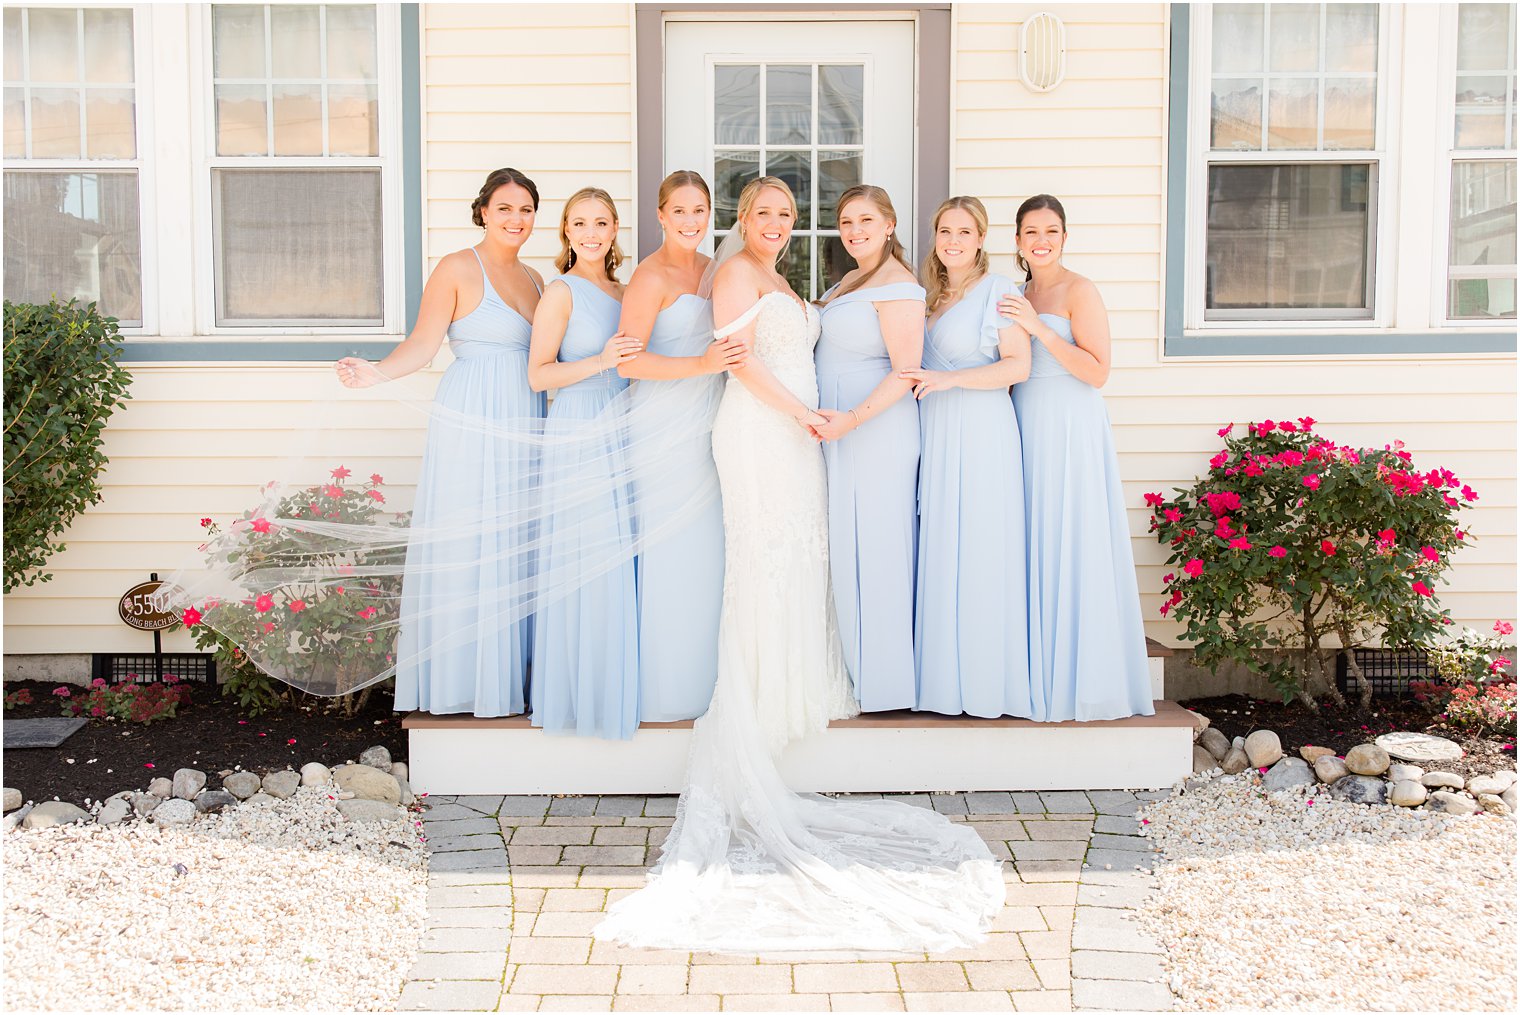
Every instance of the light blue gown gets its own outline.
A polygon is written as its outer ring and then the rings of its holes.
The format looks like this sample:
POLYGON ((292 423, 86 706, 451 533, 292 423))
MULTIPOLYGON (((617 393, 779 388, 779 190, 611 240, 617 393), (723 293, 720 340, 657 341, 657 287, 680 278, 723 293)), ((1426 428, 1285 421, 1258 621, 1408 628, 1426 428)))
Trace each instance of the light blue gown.
MULTIPOLYGON (((845 660, 862 711, 909 709, 917 704, 913 641, 914 576, 917 532, 917 487, 920 439, 918 406, 910 393, 843 438, 823 444, 828 483, 830 573, 845 660)), ((821 333, 815 354, 821 407, 843 411, 856 407, 893 370, 873 302, 925 299, 923 288, 905 282, 866 287, 833 299, 823 308, 821 333)))
MULTIPOLYGON (((530 695, 533 725, 551 731, 614 738, 631 738, 639 723, 635 577, 635 564, 631 559, 541 607, 535 619, 530 695)), ((614 370, 605 370, 557 391, 548 411, 550 442, 543 455, 545 532, 538 572, 547 586, 555 583, 558 573, 578 571, 578 562, 604 555, 607 547, 633 542, 633 520, 625 491, 594 503, 567 503, 557 508, 552 499, 574 500, 577 474, 605 482, 608 453, 619 454, 620 448, 588 447, 578 442, 556 448, 551 437, 597 417, 629 383, 614 370)), ((574 305, 557 358, 569 363, 599 354, 618 326, 621 303, 588 280, 566 274, 552 282, 569 286, 574 305)))
MULTIPOLYGON (((637 561, 638 631, 641 720, 659 722, 692 719, 706 712, 716 682, 718 633, 723 584, 724 530, 709 428, 700 420, 645 418, 638 407, 667 394, 674 385, 718 387, 721 377, 701 376, 669 381, 640 380, 633 383, 634 408, 630 425, 630 446, 636 457, 647 440, 659 443, 659 481, 648 480, 654 470, 638 468, 637 525, 647 541, 637 561), (640 426, 690 426, 693 438, 673 449, 665 437, 641 434, 640 426), (709 493, 699 515, 689 516, 689 504, 704 494, 709 493)), ((686 293, 657 315, 647 342, 648 352, 671 357, 701 356, 712 339, 711 302, 686 293)))
MULTIPOLYGON (((501 616, 511 606, 506 589, 531 577, 532 561, 513 554, 509 544, 522 535, 494 531, 483 521, 489 512, 504 512, 531 496, 536 456, 521 445, 499 440, 451 418, 435 417, 430 421, 413 514, 414 527, 446 530, 452 523, 471 534, 456 540, 427 539, 409 547, 400 612, 395 709, 494 717, 525 712, 525 679, 532 641, 532 618, 506 623, 501 616)), ((497 422, 545 416, 545 395, 531 391, 526 378, 531 324, 497 294, 482 266, 483 296, 475 310, 451 323, 446 333, 454 356, 435 392, 435 403, 466 418, 497 422)))
MULTIPOLYGON (((1028 648, 1023 469, 1019 422, 1006 388, 983 390, 956 388, 928 394, 919 402, 922 437, 919 486, 919 541, 915 612, 915 643, 919 710, 986 717, 1031 715, 1028 648)), ((989 274, 928 327, 923 367, 939 371, 976 368, 1000 361, 999 330, 1013 322, 997 314, 998 299, 1016 288, 1011 279, 989 274)))
MULTIPOLYGON (((1045 721, 1096 720, 1154 714, 1134 561, 1109 417, 1099 390, 1071 375, 1037 339, 1032 339, 1031 378, 1013 387, 1013 398, 1022 431, 1029 564, 1029 621, 1032 718, 1045 721)), ((1069 319, 1040 313, 1042 321, 1074 345, 1069 319)))

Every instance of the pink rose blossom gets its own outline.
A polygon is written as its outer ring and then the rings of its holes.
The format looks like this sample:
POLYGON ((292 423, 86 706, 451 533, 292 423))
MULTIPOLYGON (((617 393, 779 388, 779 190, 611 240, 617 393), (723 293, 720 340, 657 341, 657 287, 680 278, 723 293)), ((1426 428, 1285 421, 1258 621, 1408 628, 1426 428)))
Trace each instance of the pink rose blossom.
POLYGON ((1186 562, 1183 569, 1185 573, 1192 577, 1196 577, 1200 576, 1203 570, 1203 561, 1199 558, 1192 558, 1186 562))
POLYGON ((1280 559, 1286 557, 1287 553, 1286 549, 1280 545, 1276 545, 1269 549, 1268 555, 1274 558, 1280 559))
POLYGON ((1506 621, 1501 620, 1495 622, 1493 630, 1501 636, 1508 636, 1514 632, 1514 628, 1512 624, 1506 621))
POLYGON ((256 598, 253 605, 257 612, 268 612, 273 608, 274 604, 273 597, 267 594, 262 594, 256 598))
POLYGON ((1310 474, 1302 477, 1302 484, 1312 490, 1319 490, 1321 483, 1321 478, 1316 474, 1310 474))
POLYGON ((1423 597, 1431 597, 1433 594, 1433 590, 1423 582, 1417 580, 1412 585, 1412 590, 1419 595, 1423 597))

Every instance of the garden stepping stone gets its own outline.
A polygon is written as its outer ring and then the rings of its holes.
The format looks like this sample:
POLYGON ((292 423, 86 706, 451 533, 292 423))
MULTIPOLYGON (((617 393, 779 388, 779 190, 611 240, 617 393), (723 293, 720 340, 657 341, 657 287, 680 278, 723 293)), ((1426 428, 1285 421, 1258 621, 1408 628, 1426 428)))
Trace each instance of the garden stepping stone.
POLYGON ((61 718, 7 719, 3 725, 3 746, 5 750, 36 748, 56 748, 86 724, 85 718, 61 718))
POLYGON ((1378 736, 1374 743, 1385 750, 1391 757, 1402 761, 1420 763, 1457 760, 1463 757, 1464 751, 1459 745, 1445 738, 1409 731, 1397 731, 1378 736))

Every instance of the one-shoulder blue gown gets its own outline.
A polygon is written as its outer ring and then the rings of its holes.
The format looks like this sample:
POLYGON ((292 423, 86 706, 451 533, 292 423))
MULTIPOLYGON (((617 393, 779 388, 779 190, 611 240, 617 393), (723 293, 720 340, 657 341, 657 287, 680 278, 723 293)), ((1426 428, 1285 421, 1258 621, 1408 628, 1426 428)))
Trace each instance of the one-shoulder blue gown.
POLYGON ((505 623, 502 616, 511 604, 506 590, 532 578, 532 557, 515 552, 511 544, 525 535, 495 530, 488 517, 505 514, 531 496, 536 456, 524 446, 500 440, 467 424, 472 418, 497 423, 545 416, 545 395, 532 391, 526 379, 531 324, 497 294, 482 266, 483 296, 475 310, 451 323, 446 332, 454 358, 436 389, 434 401, 455 416, 434 416, 429 425, 412 519, 415 528, 445 531, 454 526, 468 535, 446 540, 430 537, 409 547, 400 610, 395 709, 494 717, 525 712, 525 679, 532 641, 531 617, 505 623))
MULTIPOLYGON (((549 596, 536 615, 530 691, 533 725, 549 731, 618 739, 631 737, 639 724, 635 576, 632 558, 561 596, 549 596)), ((574 433, 578 425, 597 418, 629 383, 614 370, 606 370, 557 391, 548 411, 549 442, 543 454, 544 526, 539 572, 544 590, 552 590, 565 574, 579 574, 583 561, 603 559, 620 544, 632 547, 633 521, 626 491, 616 489, 587 503, 578 493, 579 476, 589 484, 606 483, 610 460, 625 450, 614 443, 623 438, 611 435, 612 446, 573 441, 557 447, 553 435, 574 433)), ((558 360, 568 363, 599 354, 618 326, 621 303, 591 282, 574 275, 564 275, 550 283, 571 288, 573 308, 561 345, 558 360)))
MULTIPOLYGON (((1021 426, 1029 564, 1029 615, 1032 718, 1045 721, 1098 720, 1154 714, 1134 561, 1109 417, 1099 390, 1071 375, 1037 339, 1032 339, 1031 378, 1013 387, 1013 399, 1021 426)), ((1074 345, 1070 320, 1056 315, 1040 314, 1041 320, 1074 345)))
MULTIPOLYGON (((647 452, 658 457, 657 467, 637 467, 637 525, 644 542, 637 562, 638 630, 641 721, 691 720, 707 711, 715 685, 723 581, 724 529, 708 420, 669 417, 659 406, 700 404, 706 409, 716 406, 716 390, 710 400, 672 398, 674 386, 716 388, 723 382, 718 376, 700 376, 668 381, 636 380, 633 385, 629 433, 630 452, 637 458, 647 452), (648 428, 690 427, 691 440, 673 443, 670 433, 644 433, 648 428), (693 504, 701 502, 700 510, 693 515, 693 504)), ((684 294, 657 315, 646 345, 648 352, 671 357, 700 356, 712 339, 711 303, 693 294, 684 294)))
MULTIPOLYGON (((834 600, 847 667, 862 711, 909 709, 917 704, 913 640, 914 577, 917 533, 917 487, 920 439, 918 407, 908 394, 842 439, 823 443, 828 483, 830 567, 834 600)), ((843 411, 856 407, 893 369, 873 302, 925 299, 923 287, 903 282, 862 288, 829 301, 823 309, 821 334, 815 352, 821 407, 843 411)))
MULTIPOLYGON (((1031 716, 1029 675, 1023 469, 1019 422, 1006 388, 987 390, 956 388, 928 394, 919 402, 922 436, 919 489, 919 544, 916 595, 915 647, 918 669, 917 709, 947 714, 1031 716)), ((1012 279, 989 274, 928 326, 923 365, 937 372, 980 367, 1000 361, 999 330, 1012 323, 998 314, 998 299, 1015 289, 1012 279)))

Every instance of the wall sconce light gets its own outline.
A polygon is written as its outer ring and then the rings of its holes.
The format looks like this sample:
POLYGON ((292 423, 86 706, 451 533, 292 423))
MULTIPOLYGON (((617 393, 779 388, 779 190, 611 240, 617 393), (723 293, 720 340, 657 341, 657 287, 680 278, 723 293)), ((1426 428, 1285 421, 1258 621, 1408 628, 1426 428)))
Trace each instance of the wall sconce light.
POLYGON ((1047 92, 1053 90, 1064 80, 1066 59, 1064 23, 1053 13, 1040 12, 1025 20, 1021 28, 1018 61, 1019 75, 1026 87, 1035 92, 1047 92))

